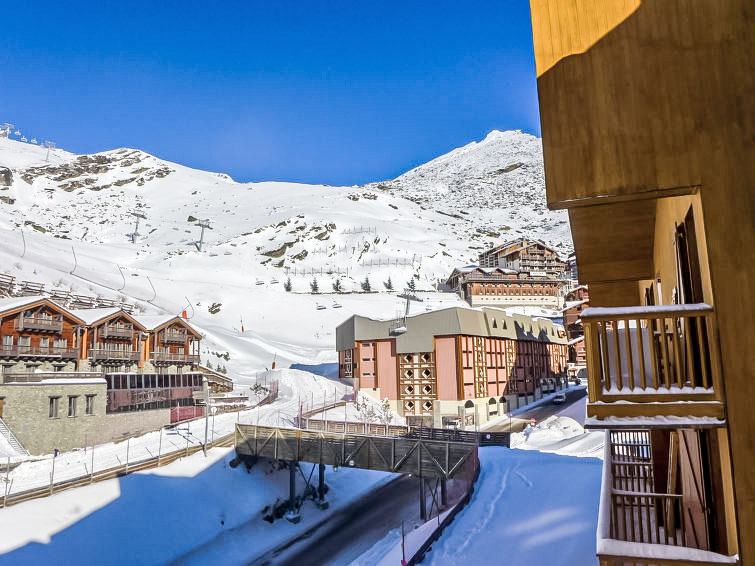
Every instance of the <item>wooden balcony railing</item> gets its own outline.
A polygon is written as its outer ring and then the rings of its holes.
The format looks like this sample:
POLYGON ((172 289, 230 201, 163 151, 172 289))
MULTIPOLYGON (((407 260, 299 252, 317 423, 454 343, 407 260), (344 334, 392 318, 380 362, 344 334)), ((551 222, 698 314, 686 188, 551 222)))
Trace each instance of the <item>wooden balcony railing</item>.
POLYGON ((48 347, 17 345, 3 345, 0 349, 0 356, 13 358, 32 357, 46 357, 68 359, 76 359, 77 355, 76 349, 64 347, 48 347))
POLYGON ((153 362, 169 362, 186 364, 188 363, 195 364, 199 364, 199 356, 197 355, 179 353, 161 352, 154 352, 150 355, 153 362))
POLYGON ((101 337, 106 338, 113 338, 132 339, 134 330, 133 325, 118 324, 118 325, 105 324, 100 330, 101 337))
POLYGON ((737 564, 736 558, 688 546, 693 537, 688 536, 688 530, 692 528, 684 511, 682 494, 670 493, 654 493, 652 458, 649 432, 645 430, 607 431, 605 435, 603 472, 598 520, 596 552, 601 566, 698 566, 718 564, 737 564))
POLYGON ((33 330, 57 333, 62 333, 63 322, 62 317, 53 317, 49 318, 45 317, 27 316, 19 315, 16 319, 15 328, 19 331, 33 330))
POLYGON ((177 331, 173 330, 171 331, 164 331, 162 334, 162 339, 163 343, 175 343, 184 344, 187 339, 187 333, 185 330, 177 331))
POLYGON ((139 361, 141 352, 129 350, 105 349, 89 349, 89 356, 93 361, 106 360, 139 361))
POLYGON ((587 414, 593 419, 604 419, 608 417, 647 417, 662 416, 723 418, 721 375, 716 323, 713 308, 705 304, 640 307, 604 308, 589 307, 580 314, 585 330, 589 386, 587 414))

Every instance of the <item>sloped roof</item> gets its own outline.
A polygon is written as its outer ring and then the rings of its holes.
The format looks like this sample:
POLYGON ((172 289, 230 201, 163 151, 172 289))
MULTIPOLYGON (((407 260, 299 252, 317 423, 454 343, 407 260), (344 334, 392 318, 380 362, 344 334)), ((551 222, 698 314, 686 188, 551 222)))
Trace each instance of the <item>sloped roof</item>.
POLYGON ((543 341, 558 343, 566 343, 562 327, 547 319, 540 319, 519 315, 509 316, 503 310, 489 307, 478 309, 459 307, 454 307, 424 313, 407 318, 405 323, 406 331, 392 336, 391 331, 396 325, 396 320, 375 320, 355 314, 336 328, 336 346, 339 351, 352 348, 355 341, 395 339, 397 353, 426 352, 434 350, 434 340, 435 336, 464 335, 543 341))
POLYGON ((38 295, 37 296, 11 297, 0 299, 0 314, 4 315, 8 313, 12 313, 23 309, 28 306, 39 304, 44 304, 53 309, 73 319, 78 323, 85 324, 81 318, 64 307, 44 296, 38 295))
POLYGON ((171 314, 164 315, 140 315, 132 317, 147 330, 150 331, 156 331, 169 324, 177 322, 184 326, 196 336, 201 338, 201 334, 190 324, 184 319, 177 315, 171 314))

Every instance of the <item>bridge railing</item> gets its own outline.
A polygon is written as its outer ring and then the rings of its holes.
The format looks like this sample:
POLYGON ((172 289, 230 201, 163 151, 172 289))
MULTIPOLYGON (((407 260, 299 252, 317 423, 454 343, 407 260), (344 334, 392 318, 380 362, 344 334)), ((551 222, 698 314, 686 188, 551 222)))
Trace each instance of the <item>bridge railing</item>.
POLYGON ((323 432, 238 424, 236 428, 236 451, 241 456, 261 457, 274 459, 302 461, 337 466, 350 467, 431 477, 453 478, 471 476, 474 472, 477 460, 477 443, 396 436, 377 436, 361 434, 323 432))
POLYGON ((479 432, 454 429, 447 429, 423 427, 411 427, 404 425, 395 425, 379 423, 357 422, 314 419, 296 417, 295 422, 301 429, 326 432, 383 436, 398 436, 410 438, 419 438, 431 440, 438 440, 476 443, 482 445, 489 445, 510 446, 510 432, 479 432))

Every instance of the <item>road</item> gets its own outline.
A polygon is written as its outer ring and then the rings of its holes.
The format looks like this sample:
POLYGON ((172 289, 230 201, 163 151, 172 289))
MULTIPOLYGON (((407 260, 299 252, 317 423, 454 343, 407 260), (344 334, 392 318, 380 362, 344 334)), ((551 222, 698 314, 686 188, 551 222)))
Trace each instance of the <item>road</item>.
POLYGON ((304 533, 295 540, 286 542, 250 562, 248 566, 300 566, 304 564, 311 566, 343 566, 347 565, 380 540, 391 530, 400 527, 402 519, 408 526, 419 521, 418 485, 417 479, 409 476, 401 476, 395 480, 366 495, 345 508, 335 512, 324 521, 304 533))
POLYGON ((533 417, 538 422, 556 414, 571 417, 582 425, 584 424, 585 412, 586 388, 581 388, 566 392, 566 400, 563 404, 557 405, 552 403, 552 401, 547 401, 523 411, 517 415, 511 418, 511 424, 509 424, 509 419, 505 419, 501 422, 484 430, 493 432, 506 431, 520 432, 530 421, 533 417))

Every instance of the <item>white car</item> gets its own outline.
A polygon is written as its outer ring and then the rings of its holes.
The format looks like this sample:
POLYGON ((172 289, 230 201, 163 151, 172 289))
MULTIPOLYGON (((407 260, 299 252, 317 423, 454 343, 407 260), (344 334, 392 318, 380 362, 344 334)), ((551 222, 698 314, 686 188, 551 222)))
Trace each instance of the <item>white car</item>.
POLYGON ((557 393, 553 398, 553 404, 562 404, 566 401, 566 397, 565 393, 557 393))

